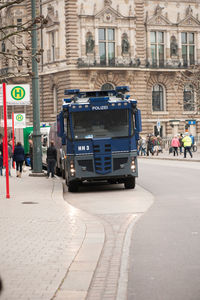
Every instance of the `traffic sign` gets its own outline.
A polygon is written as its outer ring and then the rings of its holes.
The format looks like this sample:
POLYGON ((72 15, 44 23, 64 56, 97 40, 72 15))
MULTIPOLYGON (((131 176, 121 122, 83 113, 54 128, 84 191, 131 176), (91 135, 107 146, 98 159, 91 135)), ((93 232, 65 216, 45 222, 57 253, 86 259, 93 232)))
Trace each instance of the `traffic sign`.
POLYGON ((157 123, 157 129, 160 130, 161 124, 160 120, 158 120, 157 123))
POLYGON ((26 126, 26 120, 25 113, 20 113, 16 114, 15 112, 14 117, 14 127, 17 128, 25 128, 26 126))
MULTIPOLYGON (((7 85, 6 88, 6 99, 7 97, 6 104, 9 105, 29 105, 30 103, 30 86, 29 84, 25 84, 21 85, 17 84, 19 85, 7 85)), ((0 105, 3 105, 3 98, 2 89, 2 85, 0 85, 0 105)))

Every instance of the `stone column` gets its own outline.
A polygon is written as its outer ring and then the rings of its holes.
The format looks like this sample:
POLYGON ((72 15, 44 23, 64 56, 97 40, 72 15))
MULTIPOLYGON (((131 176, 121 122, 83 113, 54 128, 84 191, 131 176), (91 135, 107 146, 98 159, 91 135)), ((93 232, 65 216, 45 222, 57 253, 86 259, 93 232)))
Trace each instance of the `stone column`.
POLYGON ((97 63, 100 63, 99 50, 99 43, 98 28, 98 24, 95 24, 95 58, 97 63))
POLYGON ((130 28, 130 42, 129 40, 130 44, 130 53, 132 58, 134 58, 134 54, 135 46, 134 48, 135 42, 135 33, 134 35, 135 31, 134 33, 134 28, 130 28))
POLYGON ((179 131, 179 125, 180 121, 178 120, 170 120, 170 124, 172 128, 172 136, 175 137, 173 136, 178 135, 179 131))
POLYGON ((117 41, 116 39, 117 49, 116 57, 118 58, 122 56, 121 51, 122 53, 121 46, 121 28, 120 30, 121 25, 120 27, 121 24, 119 24, 117 31, 118 29, 118 31, 116 35, 117 41))
POLYGON ((151 56, 151 46, 150 35, 150 31, 147 31, 147 58, 146 58, 150 63, 152 61, 151 56))
POLYGON ((197 40, 196 45, 196 55, 197 55, 196 59, 198 64, 200 63, 200 32, 198 32, 197 35, 196 42, 197 40))
POLYGON ((181 36, 181 32, 178 32, 178 53, 179 59, 182 63, 182 49, 181 36))
POLYGON ((168 32, 166 32, 166 57, 167 63, 170 59, 170 33, 168 32))
POLYGON ((86 34, 85 29, 83 26, 81 29, 81 57, 85 56, 86 54, 86 34))

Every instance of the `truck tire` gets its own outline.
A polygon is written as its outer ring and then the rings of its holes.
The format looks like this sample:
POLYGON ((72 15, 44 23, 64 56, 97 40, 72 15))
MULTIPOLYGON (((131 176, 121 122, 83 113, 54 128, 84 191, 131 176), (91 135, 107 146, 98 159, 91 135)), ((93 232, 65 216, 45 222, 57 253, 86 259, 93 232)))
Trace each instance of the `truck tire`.
POLYGON ((130 177, 129 179, 128 177, 124 183, 125 189, 134 189, 135 187, 135 177, 130 177))
POLYGON ((69 182, 68 185, 68 191, 74 193, 78 192, 78 187, 79 187, 77 182, 69 182))

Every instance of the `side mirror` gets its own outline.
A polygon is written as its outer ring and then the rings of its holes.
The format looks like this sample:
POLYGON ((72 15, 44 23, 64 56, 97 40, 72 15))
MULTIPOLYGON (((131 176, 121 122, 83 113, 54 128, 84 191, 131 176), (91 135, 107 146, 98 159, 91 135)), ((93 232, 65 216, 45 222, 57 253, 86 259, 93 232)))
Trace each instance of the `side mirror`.
POLYGON ((141 114, 141 112, 138 108, 135 113, 135 128, 136 126, 135 132, 136 140, 139 140, 139 134, 142 130, 141 114))

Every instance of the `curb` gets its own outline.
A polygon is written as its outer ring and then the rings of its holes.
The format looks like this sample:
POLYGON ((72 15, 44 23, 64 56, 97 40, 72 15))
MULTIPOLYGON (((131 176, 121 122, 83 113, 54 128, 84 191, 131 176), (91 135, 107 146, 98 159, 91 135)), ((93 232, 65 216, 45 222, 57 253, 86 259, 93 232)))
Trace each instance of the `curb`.
POLYGON ((54 188, 52 197, 54 201, 58 203, 56 195, 62 196, 65 208, 68 210, 69 208, 75 214, 80 217, 81 221, 85 224, 86 229, 85 234, 83 241, 81 241, 79 249, 76 254, 68 269, 66 270, 66 274, 59 286, 52 299, 57 300, 85 300, 94 274, 105 242, 105 233, 104 228, 97 218, 73 206, 66 201, 63 196, 63 186, 59 187, 62 183, 60 184, 54 184, 54 188))
POLYGON ((159 160, 166 160, 175 161, 173 160, 177 161, 192 162, 200 162, 200 160, 194 159, 186 159, 188 158, 184 159, 182 158, 178 159, 176 158, 160 157, 152 157, 142 156, 138 156, 139 159, 148 159, 152 160, 150 159, 159 160))

